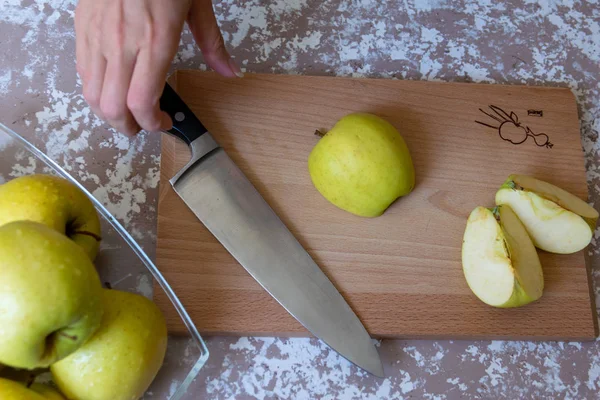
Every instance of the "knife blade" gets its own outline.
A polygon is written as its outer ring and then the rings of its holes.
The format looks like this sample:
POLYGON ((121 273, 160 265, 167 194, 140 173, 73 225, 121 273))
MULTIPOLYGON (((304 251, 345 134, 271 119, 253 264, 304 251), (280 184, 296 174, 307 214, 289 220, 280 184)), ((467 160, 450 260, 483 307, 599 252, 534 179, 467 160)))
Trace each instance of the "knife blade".
POLYGON ((167 132, 184 141, 191 148, 191 160, 169 181, 174 190, 211 233, 249 274, 297 320, 311 333, 352 363, 378 377, 384 377, 383 367, 377 350, 370 336, 357 316, 339 292, 243 173, 174 90, 167 82, 160 100, 161 109, 169 114, 173 121, 173 128, 167 132))

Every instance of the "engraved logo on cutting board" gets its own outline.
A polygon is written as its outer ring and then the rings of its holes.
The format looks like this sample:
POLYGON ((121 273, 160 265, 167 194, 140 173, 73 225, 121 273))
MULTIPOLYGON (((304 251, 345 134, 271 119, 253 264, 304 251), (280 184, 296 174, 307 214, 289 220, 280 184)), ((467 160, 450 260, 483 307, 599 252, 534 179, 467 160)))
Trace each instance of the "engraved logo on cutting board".
POLYGON ((543 110, 539 110, 529 109, 528 112, 528 116, 541 117, 539 118, 543 117, 543 110))
MULTIPOLYGON (((480 108, 479 111, 494 121, 483 122, 477 120, 474 122, 498 131, 499 137, 503 140, 515 145, 519 145, 528 142, 532 142, 539 147, 545 147, 552 150, 553 146, 548 135, 544 133, 534 133, 529 126, 524 125, 519 121, 519 117, 512 111, 509 113, 497 106, 493 105, 489 105, 490 112, 480 108)), ((543 116, 543 111, 539 111, 538 116, 543 116)))

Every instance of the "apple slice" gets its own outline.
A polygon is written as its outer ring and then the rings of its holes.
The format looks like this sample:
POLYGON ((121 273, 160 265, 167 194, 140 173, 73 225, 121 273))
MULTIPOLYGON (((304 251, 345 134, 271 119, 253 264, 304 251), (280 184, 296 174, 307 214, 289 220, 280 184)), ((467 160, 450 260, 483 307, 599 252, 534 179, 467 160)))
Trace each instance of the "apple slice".
POLYGON ((462 252, 463 271, 468 285, 475 295, 482 301, 488 305, 501 308, 520 307, 539 299, 543 293, 544 283, 543 273, 537 252, 524 226, 509 206, 500 206, 491 210, 484 207, 478 207, 473 210, 468 219, 463 239, 462 252))
POLYGON ((566 191, 556 186, 529 176, 521 175, 511 175, 500 188, 496 194, 495 200, 497 205, 509 205, 523 223, 535 246, 549 252, 561 254, 568 254, 577 252, 585 248, 591 241, 599 214, 595 209, 581 199, 566 191))

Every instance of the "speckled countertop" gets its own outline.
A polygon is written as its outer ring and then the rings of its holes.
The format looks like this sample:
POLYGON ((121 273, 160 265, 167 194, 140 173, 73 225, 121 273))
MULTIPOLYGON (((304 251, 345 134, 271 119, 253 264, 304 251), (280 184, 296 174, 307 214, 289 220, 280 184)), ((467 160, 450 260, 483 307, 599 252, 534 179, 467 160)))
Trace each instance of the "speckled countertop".
MULTIPOLYGON (((600 196, 600 169, 598 134, 600 127, 600 1, 554 0, 545 1, 437 0, 402 0, 383 2, 371 0, 249 0, 225 0, 215 4, 228 48, 246 71, 267 73, 318 74, 433 80, 564 86, 571 88, 579 103, 582 138, 592 202, 600 196)), ((198 398, 235 399, 315 398, 356 399, 419 398, 428 399, 488 398, 600 399, 600 343, 564 343, 420 341, 383 341, 379 345, 388 378, 378 379, 365 375, 314 339, 243 338, 206 338, 212 356, 192 388, 198 398)), ((93 117, 81 95, 81 87, 75 74, 73 17, 74 0, 0 0, 0 121, 22 134, 66 168, 101 200, 153 256, 156 225, 156 199, 160 157, 158 136, 143 134, 132 140, 113 131, 93 117)), ((173 68, 204 68, 201 55, 186 30, 173 68)), ((592 265, 597 288, 600 283, 600 257, 595 234, 592 250, 592 265)))

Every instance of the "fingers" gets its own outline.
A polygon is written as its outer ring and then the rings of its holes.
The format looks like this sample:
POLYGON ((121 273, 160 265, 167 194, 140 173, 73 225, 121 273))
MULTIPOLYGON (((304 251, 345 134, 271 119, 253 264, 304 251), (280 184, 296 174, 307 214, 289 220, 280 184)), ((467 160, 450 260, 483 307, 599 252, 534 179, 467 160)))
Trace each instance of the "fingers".
POLYGON ((152 131, 172 128, 172 122, 167 114, 160 110, 159 100, 163 90, 168 69, 177 49, 180 35, 189 6, 188 2, 168 2, 148 0, 80 0, 77 11, 76 27, 78 35, 76 48, 78 73, 82 76, 84 97, 96 115, 122 133, 135 134, 141 129, 152 131))
POLYGON ((89 59, 89 44, 85 29, 86 13, 86 9, 82 1, 78 5, 75 14, 75 24, 76 46, 76 65, 77 71, 83 83, 87 82, 87 76, 86 71, 88 70, 87 63, 89 59))
POLYGON ((101 44, 97 37, 90 34, 89 28, 93 23, 97 23, 97 16, 94 15, 93 3, 81 0, 77 7, 75 17, 76 45, 76 67, 82 81, 83 91, 84 97, 96 115, 101 116, 100 105, 100 96, 105 72, 106 61, 101 52, 101 44))
POLYGON ((226 50, 221 32, 214 14, 211 0, 193 0, 188 17, 188 24, 197 43, 201 50, 207 64, 219 74, 228 77, 243 76, 242 72, 226 50))
POLYGON ((173 45, 173 50, 167 54, 161 55, 149 48, 145 48, 141 50, 137 57, 136 65, 131 79, 131 83, 127 97, 127 106, 133 115, 138 124, 145 130, 150 131, 169 130, 172 126, 172 122, 168 114, 160 110, 159 100, 164 89, 166 77, 170 63, 177 48, 173 45))
MULTIPOLYGON (((160 98, 164 89, 168 70, 177 51, 185 16, 187 9, 181 9, 174 12, 171 6, 171 13, 163 19, 163 24, 154 26, 150 34, 150 39, 148 43, 140 48, 136 61, 127 98, 127 106, 140 126, 147 131, 167 130, 172 128, 172 121, 168 114, 160 110, 160 98)), ((168 10, 162 10, 163 16, 169 14, 168 10)))
POLYGON ((103 36, 102 47, 107 60, 106 68, 99 106, 104 119, 119 132, 131 135, 137 133, 140 129, 127 107, 127 95, 136 60, 135 55, 135 49, 128 45, 128 41, 125 32, 126 20, 124 10, 117 2, 113 7, 107 9, 107 13, 110 17, 105 18, 107 31, 103 36))
POLYGON ((133 73, 135 60, 133 55, 128 53, 115 54, 108 59, 100 103, 100 109, 107 122, 118 131, 125 134, 132 135, 139 132, 140 128, 127 106, 127 95, 130 87, 129 83, 133 73))
POLYGON ((83 86, 83 95, 93 112, 99 117, 103 119, 100 107, 100 102, 106 67, 106 59, 102 51, 102 42, 99 28, 102 22, 101 17, 96 11, 94 7, 94 3, 85 0, 81 0, 77 8, 76 20, 77 38, 76 50, 77 62, 77 68, 82 80, 83 86))
POLYGON ((104 119, 100 106, 101 95, 103 86, 107 62, 100 49, 93 46, 90 50, 90 57, 89 72, 87 72, 87 80, 84 84, 83 89, 83 95, 86 100, 95 114, 102 119, 104 119))

